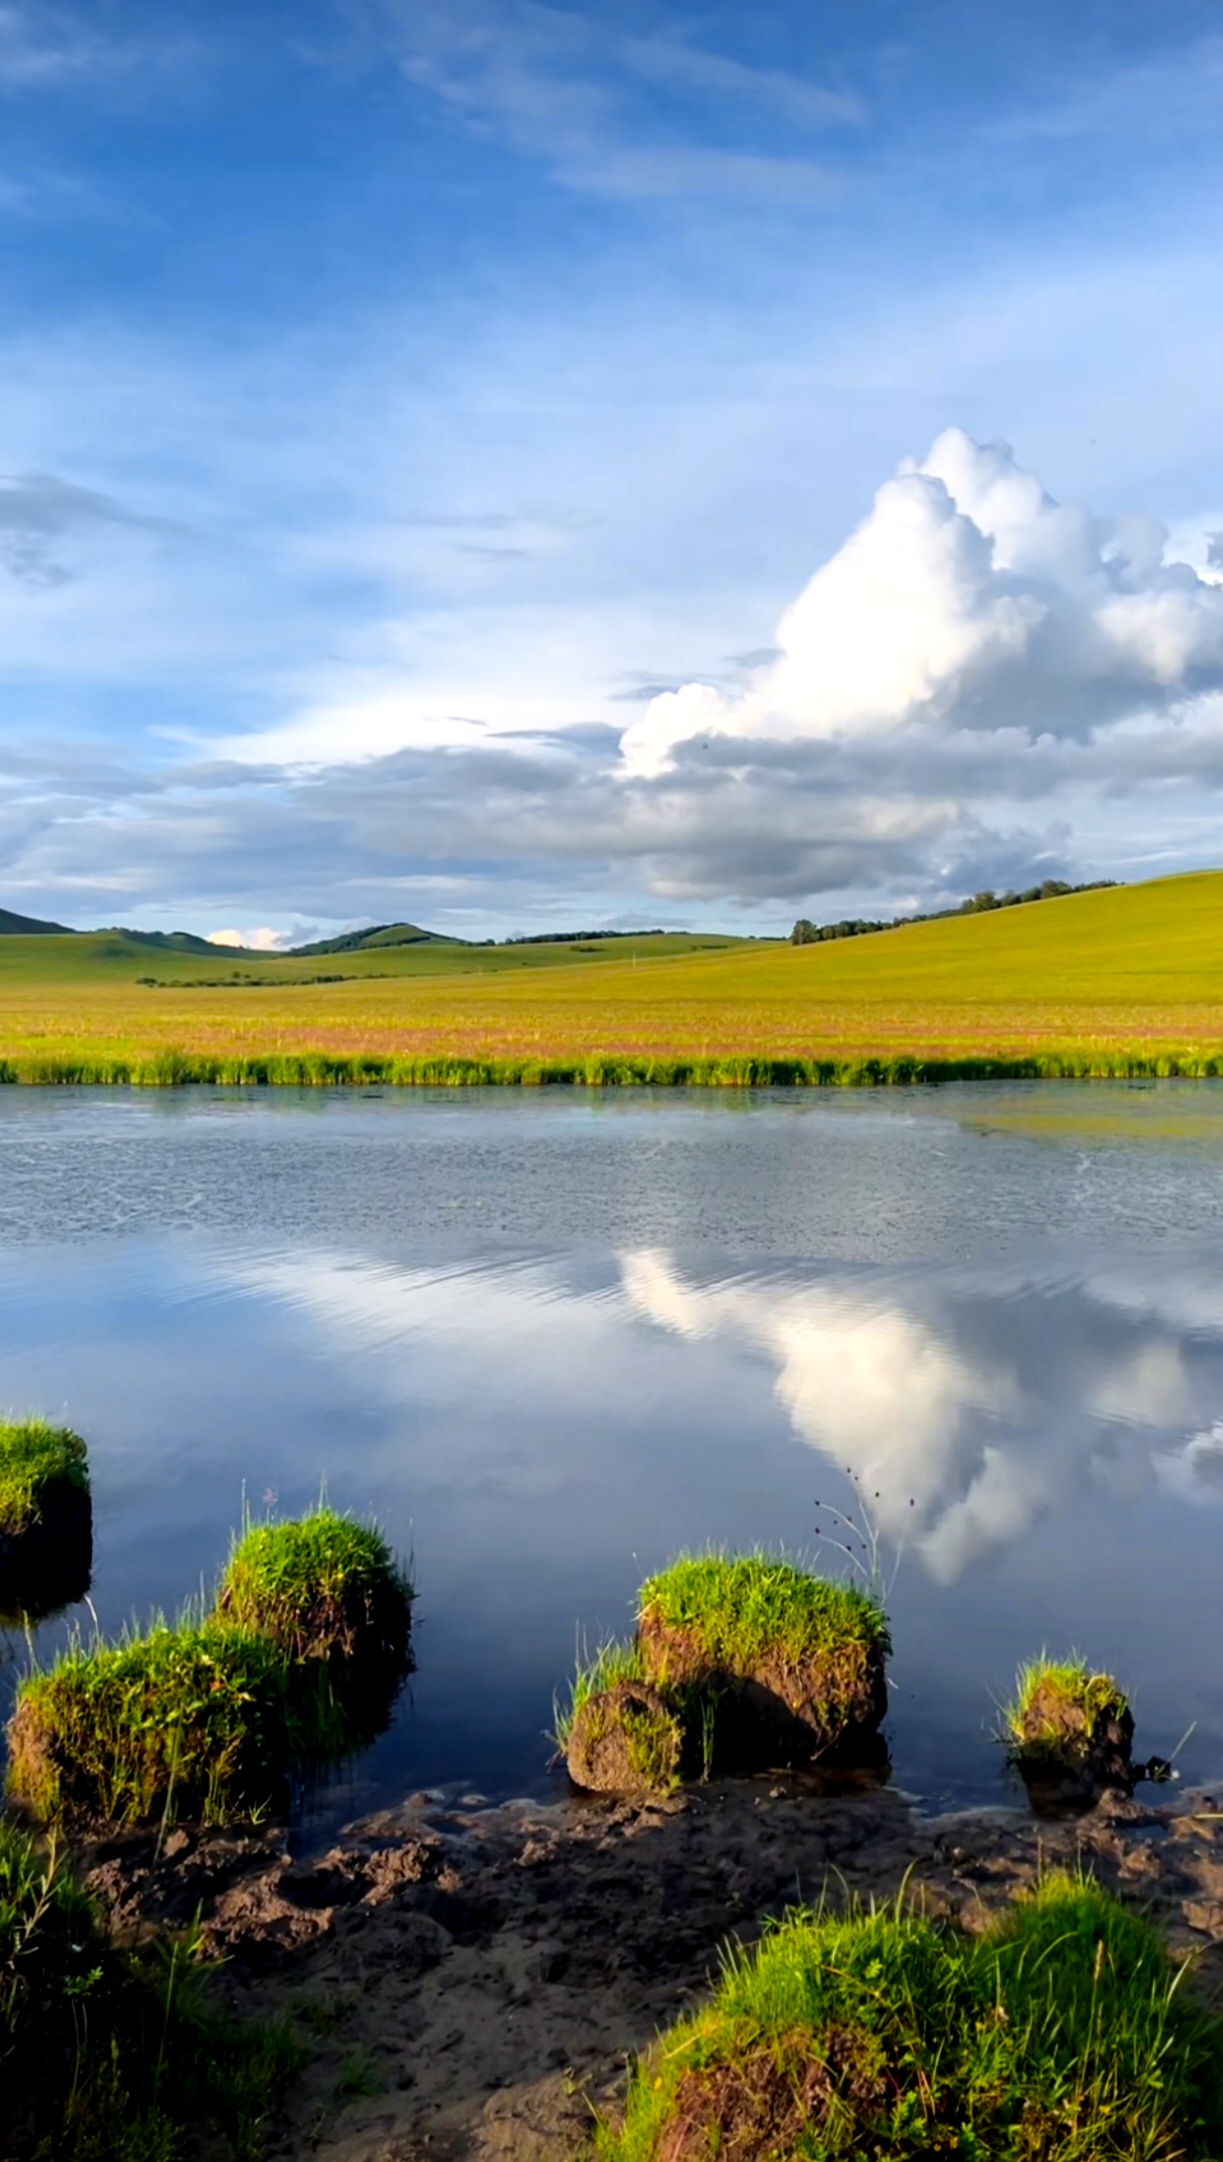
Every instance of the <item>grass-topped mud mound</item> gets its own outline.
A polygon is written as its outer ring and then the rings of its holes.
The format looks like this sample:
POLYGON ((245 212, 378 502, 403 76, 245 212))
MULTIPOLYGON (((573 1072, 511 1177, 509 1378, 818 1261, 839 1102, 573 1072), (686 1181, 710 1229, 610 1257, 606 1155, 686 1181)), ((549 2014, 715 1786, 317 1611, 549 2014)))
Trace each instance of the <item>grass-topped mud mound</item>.
POLYGON ((287 1664, 269 1639, 238 1628, 207 1624, 192 1628, 155 1627, 147 1636, 112 1645, 69 1645, 52 1666, 22 1679, 8 1730, 9 1760, 6 1789, 10 1801, 43 1823, 136 1823, 173 1816, 215 1823, 266 1810, 282 1799, 288 1763, 314 1739, 292 1699, 287 1664))
POLYGON ((640 1677, 623 1672, 603 1685, 583 1692, 567 1724, 564 1747, 570 1777, 584 1790, 633 1797, 670 1793, 680 1782, 684 1751, 684 1727, 672 1701, 640 1677))
POLYGON ((1003 1713, 1007 1756, 1023 1779, 1035 1807, 1086 1805, 1110 1787, 1127 1790, 1148 1767, 1133 1767, 1131 1757, 1134 1722, 1126 1697, 1112 1676, 1092 1670, 1081 1657, 1058 1663, 1044 1655, 1019 1669, 1015 1697, 1003 1713))
POLYGON ((324 1506, 299 1519, 250 1527, 234 1546, 217 1592, 216 1617, 267 1636, 292 1660, 352 1658, 407 1669, 412 1588, 380 1533, 324 1506))
POLYGON ((636 1634, 630 1642, 606 1644, 578 1667, 567 1706, 557 1709, 556 1736, 575 1784, 591 1790, 626 1794, 667 1793, 682 1779, 811 1764, 877 1776, 886 1769, 886 1751, 877 1730, 886 1710, 885 1659, 890 1649, 885 1615, 876 1600, 854 1586, 818 1577, 786 1561, 760 1554, 732 1557, 712 1553, 680 1559, 641 1586, 636 1634))
POLYGON ((690 1694, 715 1705, 712 1746, 714 1768, 731 1771, 803 1763, 852 1750, 875 1734, 887 1708, 885 1659, 890 1648, 885 1617, 877 1601, 855 1586, 820 1578, 783 1560, 763 1555, 732 1557, 710 1554, 682 1558, 641 1586, 636 1639, 646 1677, 658 1687, 690 1694))
POLYGON ((83 1597, 89 1587, 92 1556, 92 1510, 86 1446, 81 1437, 68 1428, 53 1426, 41 1419, 0 1423, 0 1617, 36 1620, 83 1597))
POLYGON ((622 2127, 600 2142, 605 2162, 794 2162, 870 2156, 878 2162, 908 2162, 939 2153, 1019 2162, 1099 2162, 1099 2158, 1216 2157, 1223 2148, 1223 2024, 1183 1990, 1156 1931, 1089 1880, 1054 1875, 976 1935, 938 1926, 899 1906, 854 1914, 794 1914, 750 1955, 731 1955, 711 2003, 679 2022, 645 2057, 632 2081, 622 2127))

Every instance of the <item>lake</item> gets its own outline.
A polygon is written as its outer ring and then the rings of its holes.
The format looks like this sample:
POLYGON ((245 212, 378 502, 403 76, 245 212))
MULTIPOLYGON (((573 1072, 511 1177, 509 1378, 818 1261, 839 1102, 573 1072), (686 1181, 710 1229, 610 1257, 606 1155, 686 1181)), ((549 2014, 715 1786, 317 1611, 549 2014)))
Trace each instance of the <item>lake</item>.
MULTIPOLYGON (((1135 1698, 1137 1754, 1173 1753, 1191 1781, 1223 1776, 1223 1084, 1038 1084, 856 1092, 0 1091, 0 1406, 72 1423, 89 1441, 96 1508, 92 1604, 105 1630, 179 1603, 215 1578, 243 1508, 292 1514, 318 1499, 377 1519, 415 1569, 417 1667, 385 1736, 303 1807, 302 1841, 422 1786, 501 1795, 561 1791, 547 1733, 578 1644, 627 1630, 635 1585, 683 1546, 763 1544, 836 1563, 834 1508, 874 1526, 896 1646, 888 1732, 897 1781, 931 1806, 1005 1799, 1010 1790, 992 1730, 1021 1657, 1075 1648, 1116 1672, 1135 1698)), ((39 1653, 90 1614, 83 1604, 36 1632, 39 1653)), ((0 1685, 9 1692, 27 1647, 10 1635, 0 1685)))

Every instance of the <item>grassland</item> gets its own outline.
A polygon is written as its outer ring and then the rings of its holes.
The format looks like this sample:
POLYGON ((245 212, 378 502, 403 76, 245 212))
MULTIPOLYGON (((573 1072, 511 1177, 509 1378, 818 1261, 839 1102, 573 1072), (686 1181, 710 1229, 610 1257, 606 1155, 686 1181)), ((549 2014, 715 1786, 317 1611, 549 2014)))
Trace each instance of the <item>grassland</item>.
POLYGON ((712 1083, 900 1081, 993 1075, 1223 1074, 1223 873, 1203 873, 929 923, 824 945, 657 938, 489 948, 419 945, 310 959, 157 954, 116 934, 0 938, 0 1075, 10 1080, 263 1083, 672 1082, 712 1083))

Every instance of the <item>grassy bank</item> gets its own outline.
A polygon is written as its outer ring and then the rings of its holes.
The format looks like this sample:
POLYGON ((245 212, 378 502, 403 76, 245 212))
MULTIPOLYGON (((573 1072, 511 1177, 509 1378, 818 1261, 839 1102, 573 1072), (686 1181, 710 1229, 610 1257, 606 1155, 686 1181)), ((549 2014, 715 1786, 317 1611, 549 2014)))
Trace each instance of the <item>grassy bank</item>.
POLYGON ((802 947, 764 942, 634 941, 488 949, 441 945, 338 957, 327 981, 311 980, 302 960, 255 957, 225 980, 207 957, 174 956, 174 972, 148 980, 148 950, 114 941, 50 937, 0 938, 0 1079, 34 1083, 405 1085, 537 1084, 742 1086, 883 1084, 981 1078, 1128 1078, 1223 1075, 1223 994, 1216 961, 1223 939, 1223 873, 1204 873, 802 947))
POLYGON ((0 2142, 6 2156, 54 2157, 56 2162, 185 2162, 202 2151, 247 2162, 261 2153, 263 2124, 301 2055, 286 2024, 240 2024, 215 2007, 191 1932, 133 1953, 110 1943, 89 1901, 56 1854, 0 1821, 0 2142))
POLYGON ((939 2153, 1010 2162, 1099 2162, 1099 2158, 1216 2157, 1223 2148, 1223 2025, 1192 2002, 1153 1929, 1090 1882, 1052 1876, 978 1937, 939 1927, 899 1908, 841 1916, 798 1914, 768 1936, 757 1953, 732 1957, 712 2002, 679 2022, 644 2059, 631 2082, 623 2127, 601 2141, 604 2162, 697 2162, 719 2153, 751 2162, 869 2156, 899 2162, 939 2153))

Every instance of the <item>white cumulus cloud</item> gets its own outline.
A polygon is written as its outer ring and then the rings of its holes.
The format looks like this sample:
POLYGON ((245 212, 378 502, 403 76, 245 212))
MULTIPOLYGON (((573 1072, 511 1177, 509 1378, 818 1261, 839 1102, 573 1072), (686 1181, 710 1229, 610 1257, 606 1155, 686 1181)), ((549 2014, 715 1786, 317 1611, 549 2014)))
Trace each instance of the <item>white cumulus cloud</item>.
POLYGON ((1028 736, 1075 737, 1223 686, 1223 584, 1169 556, 1167 529, 1143 512, 1106 519, 1054 500, 1004 443, 980 444, 959 428, 940 434, 923 462, 906 461, 878 492, 872 510, 783 615, 776 637, 780 655, 741 696, 695 682, 655 697, 620 739, 625 772, 643 777, 668 770, 678 745, 718 737, 751 741, 874 740, 913 726, 945 736, 957 730, 1021 730, 1028 736))

